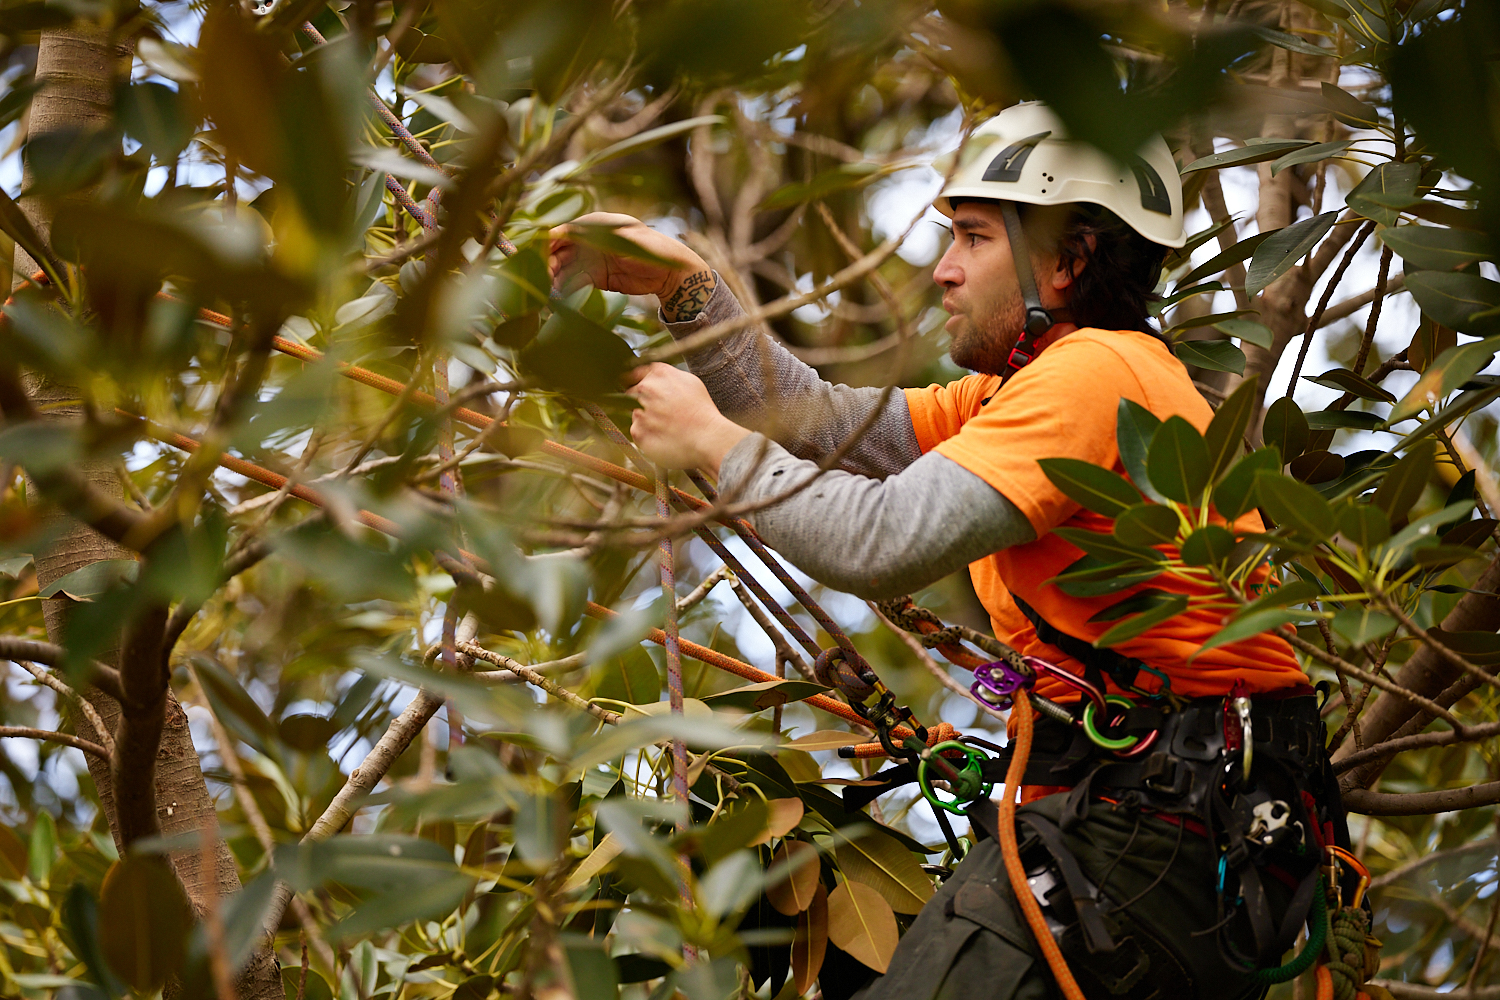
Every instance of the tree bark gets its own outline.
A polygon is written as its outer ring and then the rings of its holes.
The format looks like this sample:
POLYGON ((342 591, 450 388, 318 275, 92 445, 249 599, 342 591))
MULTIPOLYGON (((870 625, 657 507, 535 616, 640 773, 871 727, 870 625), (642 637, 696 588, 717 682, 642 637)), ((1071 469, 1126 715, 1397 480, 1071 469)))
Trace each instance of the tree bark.
MULTIPOLYGON (((130 48, 92 25, 42 32, 37 59, 37 78, 44 83, 30 107, 29 136, 110 127, 114 81, 129 71, 130 48)), ((185 711, 169 690, 150 788, 155 798, 140 808, 155 813, 156 824, 166 836, 201 831, 206 824, 217 824, 217 810, 206 786, 185 711)), ((60 533, 48 549, 35 555, 38 583, 43 588, 77 569, 103 560, 129 558, 131 554, 99 533, 49 506, 41 516, 52 525, 62 522, 60 533)), ((201 852, 193 848, 173 855, 172 863, 191 901, 201 914, 207 898, 224 899, 241 887, 235 862, 222 839, 215 846, 213 871, 206 870, 201 852)), ((239 976, 237 993, 241 1000, 282 1000, 285 994, 273 950, 261 948, 239 976)), ((34 375, 27 378, 27 390, 34 402, 54 419, 78 419, 78 391, 34 375)), ((87 754, 88 767, 117 846, 124 848, 112 765, 87 754)), ((60 596, 42 602, 48 637, 59 644, 73 600, 60 596)), ((83 691, 112 735, 119 733, 122 713, 119 703, 94 687, 83 691)), ((87 463, 82 471, 95 486, 118 498, 124 492, 112 467, 103 463, 87 463)), ((36 198, 24 198, 20 206, 45 240, 50 232, 51 207, 36 198)), ((38 265, 18 247, 15 256, 15 277, 20 278, 34 274, 38 265)), ((80 737, 99 742, 93 726, 81 714, 74 721, 80 737)), ((23 187, 30 188, 33 176, 28 162, 23 187)), ((112 663, 119 655, 116 647, 103 659, 112 663)))

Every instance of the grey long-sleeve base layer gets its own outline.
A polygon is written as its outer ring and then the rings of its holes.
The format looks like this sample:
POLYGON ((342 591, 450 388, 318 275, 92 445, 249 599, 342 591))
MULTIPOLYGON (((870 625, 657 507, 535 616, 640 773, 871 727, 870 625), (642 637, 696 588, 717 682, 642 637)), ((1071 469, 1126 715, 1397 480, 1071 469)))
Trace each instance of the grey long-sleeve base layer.
MULTIPOLYGON (((833 385, 753 326, 695 353, 688 361, 724 414, 757 433, 736 444, 720 466, 720 489, 742 502, 765 503, 816 477, 814 482, 791 497, 747 515, 767 542, 816 580, 858 596, 877 599, 910 593, 1000 549, 1034 540, 1035 532, 1026 517, 994 487, 937 452, 922 455, 903 392, 833 385), (832 453, 869 420, 870 426, 834 469, 823 472, 815 461, 832 453)), ((744 314, 721 278, 703 312, 693 320, 667 325, 676 338, 744 314)))

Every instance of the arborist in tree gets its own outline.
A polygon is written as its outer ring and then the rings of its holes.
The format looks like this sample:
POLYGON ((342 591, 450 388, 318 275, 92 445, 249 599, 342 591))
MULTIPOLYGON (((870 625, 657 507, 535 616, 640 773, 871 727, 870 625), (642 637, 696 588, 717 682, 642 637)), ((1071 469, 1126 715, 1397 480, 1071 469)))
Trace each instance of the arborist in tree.
MULTIPOLYGON (((951 220, 953 241, 936 267, 954 362, 976 373, 955 382, 892 393, 830 384, 757 328, 744 329, 691 355, 687 371, 657 363, 633 372, 634 441, 649 458, 666 466, 704 468, 736 501, 765 502, 816 476, 811 486, 749 516, 767 543, 826 585, 875 600, 909 594, 966 565, 999 639, 1057 669, 1037 671, 1035 694, 1069 709, 1038 720, 1019 815, 1020 852, 1047 924, 1086 997, 1251 998, 1290 974, 1280 961, 1305 926, 1321 946, 1328 850, 1348 841, 1313 690, 1287 642, 1269 633, 1195 653, 1222 625, 1224 610, 1192 608, 1109 650, 1090 645, 1109 625, 1092 617, 1130 591, 1077 598, 1045 583, 1082 555, 1053 531, 1063 525, 1110 532, 1111 521, 1071 500, 1040 470, 1037 460, 1068 456, 1123 473, 1115 430, 1123 398, 1162 420, 1180 415, 1202 432, 1214 414, 1147 317, 1167 249, 1184 246, 1182 191, 1173 156, 1158 136, 1125 166, 1067 135, 1049 108, 1035 102, 1010 108, 978 128, 935 207, 951 220), (832 471, 816 464, 867 423, 868 428, 832 471)), ((1056 987, 1003 869, 992 807, 969 812, 980 840, 906 932, 884 976, 869 984, 823 982, 824 996, 891 999, 1051 997, 1056 987)), ((744 313, 723 280, 692 249, 625 216, 598 214, 579 221, 612 226, 673 268, 590 249, 563 229, 554 234, 552 266, 556 282, 659 296, 662 320, 678 339, 744 313)), ((1193 583, 1163 575, 1151 587, 1192 594, 1193 583)), ((1236 527, 1263 530, 1252 511, 1236 527)), ((913 777, 898 766, 889 786, 913 777)))

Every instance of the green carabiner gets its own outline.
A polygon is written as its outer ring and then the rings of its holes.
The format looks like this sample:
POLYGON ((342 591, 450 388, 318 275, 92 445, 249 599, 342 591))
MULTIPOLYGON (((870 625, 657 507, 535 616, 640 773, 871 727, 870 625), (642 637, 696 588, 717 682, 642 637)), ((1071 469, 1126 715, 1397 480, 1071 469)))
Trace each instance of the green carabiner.
POLYGON ((917 776, 919 788, 926 799, 935 806, 957 815, 965 815, 968 807, 980 798, 989 798, 994 783, 983 781, 982 765, 988 759, 982 751, 956 741, 944 741, 930 748, 932 754, 953 749, 962 750, 966 755, 967 759, 959 772, 960 777, 967 775, 971 777, 965 784, 978 786, 977 793, 965 798, 956 794, 953 800, 947 801, 938 797, 936 791, 930 787, 927 773, 929 758, 919 759, 917 776))
MULTIPOLYGON (((1097 729, 1096 704, 1089 701, 1085 706, 1082 723, 1085 732, 1089 739, 1097 745, 1107 750, 1116 751, 1128 749, 1136 744, 1139 738, 1135 736, 1128 736, 1118 739, 1105 736, 1097 729)), ((1118 695, 1108 695, 1105 700, 1109 704, 1129 709, 1134 707, 1134 703, 1129 699, 1118 695)))

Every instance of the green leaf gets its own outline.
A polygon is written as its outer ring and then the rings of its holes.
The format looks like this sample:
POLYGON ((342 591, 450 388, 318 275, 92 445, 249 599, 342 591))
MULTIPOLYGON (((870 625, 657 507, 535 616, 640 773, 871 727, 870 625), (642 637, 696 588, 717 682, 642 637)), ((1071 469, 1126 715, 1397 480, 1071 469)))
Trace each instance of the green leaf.
POLYGON ((1386 420, 1378 414, 1361 411, 1345 410, 1324 410, 1306 414, 1307 426, 1312 430, 1324 430, 1349 428, 1367 430, 1379 429, 1386 425, 1386 420))
POLYGON ((1053 533, 1091 556, 1113 562, 1133 560, 1138 563, 1156 563, 1164 559, 1160 553, 1149 547, 1128 545, 1121 542, 1112 535, 1076 528, 1058 527, 1053 533))
POLYGON ((1399 558, 1410 549, 1437 544, 1440 540, 1441 530, 1444 526, 1467 516, 1474 508, 1473 501, 1463 501, 1417 519, 1393 536, 1380 550, 1380 559, 1390 555, 1399 558))
POLYGON ((788 679, 754 683, 734 688, 720 693, 703 695, 701 700, 715 709, 731 708, 746 711, 759 711, 802 700, 817 694, 830 693, 821 685, 801 679, 788 679))
POLYGON ((1112 471, 1082 460, 1066 458, 1041 459, 1038 464, 1050 481, 1067 496, 1087 509, 1112 519, 1125 509, 1141 502, 1142 497, 1139 491, 1126 480, 1112 471))
POLYGON ((1255 490, 1260 506, 1280 525, 1305 541, 1320 542, 1336 530, 1335 516, 1328 502, 1313 488, 1277 472, 1261 471, 1255 476, 1255 490))
POLYGON ((1256 475, 1262 471, 1279 472, 1282 467, 1281 458, 1276 446, 1268 446, 1257 450, 1239 460, 1213 489, 1213 508, 1231 524, 1257 506, 1258 500, 1255 491, 1256 475))
POLYGON ((99 910, 100 948, 110 968, 138 992, 149 994, 160 988, 169 976, 181 970, 187 935, 193 924, 193 910, 167 858, 160 855, 128 854, 110 866, 101 888, 99 910))
POLYGON ((1422 167, 1417 163, 1382 163, 1372 170, 1350 193, 1346 200, 1347 207, 1365 217, 1385 226, 1395 226, 1403 209, 1421 200, 1415 195, 1422 167))
POLYGON ((1187 610, 1188 596, 1183 594, 1173 594, 1149 610, 1144 611, 1114 625, 1093 642, 1094 647, 1103 649, 1136 637, 1155 625, 1168 620, 1187 610))
MULTIPOLYGON (((542 327, 534 341, 521 352, 520 361, 524 371, 533 375, 546 385, 574 395, 597 397, 620 391, 622 375, 637 363, 635 353, 621 337, 570 309, 557 304, 552 315, 542 327)), ((630 242, 616 235, 621 242, 630 242)))
POLYGON ((1336 54, 1332 49, 1324 48, 1293 34, 1258 25, 1251 25, 1247 27, 1251 33, 1264 39, 1268 42, 1289 51, 1315 56, 1326 57, 1336 54))
POLYGON ((84 964, 96 985, 110 998, 119 998, 124 992, 124 986, 110 969, 104 958, 100 940, 98 903, 81 882, 75 882, 70 886, 62 908, 63 922, 71 937, 70 945, 75 954, 84 964))
POLYGON ((63 593, 74 600, 87 599, 97 596, 121 584, 135 582, 142 564, 136 559, 126 558, 122 559, 108 559, 86 565, 54 581, 39 591, 39 596, 46 600, 63 593))
POLYGON ((178 91, 159 83, 147 81, 127 84, 117 88, 115 96, 117 117, 126 135, 140 143, 143 150, 162 163, 172 160, 192 141, 196 124, 189 120, 178 91))
POLYGON ((662 681, 654 661, 640 645, 631 645, 618 655, 606 659, 591 671, 595 686, 594 695, 600 698, 637 705, 653 703, 661 699, 662 681))
POLYGON ((1500 308, 1500 283, 1467 272, 1448 272, 1427 270, 1407 275, 1406 285, 1425 315, 1443 325, 1471 335, 1482 336, 1500 329, 1500 315, 1494 311, 1500 308))
MULTIPOLYGON (((592 998, 612 998, 618 996, 619 983, 616 965, 602 942, 569 935, 562 939, 576 996, 592 998)), ((484 1000, 491 995, 492 990, 487 990, 475 1000, 484 1000)))
POLYGON ((1113 532, 1116 538, 1130 546, 1147 547, 1164 544, 1174 544, 1180 527, 1179 516, 1170 508, 1159 504, 1141 503, 1133 506, 1122 512, 1116 517, 1113 532))
POLYGON ((1422 546, 1415 549, 1412 554, 1412 560, 1417 565, 1429 568, 1445 568, 1467 560, 1485 558, 1471 547, 1438 543, 1440 544, 1422 546))
POLYGON ((1333 210, 1276 231, 1256 249, 1247 273, 1246 295, 1252 297, 1282 276, 1312 251, 1335 224, 1339 213, 1333 210))
POLYGON ((1354 144, 1354 140, 1340 140, 1340 141, 1321 143, 1285 154, 1272 163, 1271 171, 1273 178, 1282 170, 1294 166, 1326 159, 1344 151, 1354 144))
POLYGON ((1267 589, 1257 599, 1236 612, 1235 618, 1257 613, 1263 610, 1273 608, 1282 608, 1294 604, 1303 604, 1320 596, 1323 591, 1315 584, 1306 580, 1296 579, 1274 588, 1267 589))
POLYGON ((1447 271, 1464 264, 1493 258, 1493 246, 1487 234, 1468 230, 1416 225, 1406 225, 1382 230, 1380 235, 1384 243, 1403 259, 1410 270, 1425 269, 1447 271))
POLYGON ((894 839, 879 831, 871 831, 851 840, 841 841, 835 849, 839 868, 847 877, 873 888, 897 913, 916 914, 934 894, 932 880, 922 870, 915 856, 894 839))
POLYGON ((1181 169, 1183 175, 1200 170, 1253 164, 1277 159, 1288 151, 1314 145, 1310 140, 1296 140, 1272 139, 1199 158, 1181 169))
POLYGON ((1236 544, 1236 540, 1232 532, 1220 525, 1208 525, 1194 531, 1184 542, 1181 548, 1182 559, 1187 565, 1194 566, 1218 565, 1230 556, 1236 544))
POLYGON ((1223 231, 1233 225, 1237 220, 1237 216, 1232 215, 1221 221, 1212 224, 1189 237, 1183 247, 1170 250, 1162 265, 1163 271, 1169 273, 1186 263, 1196 249, 1215 238, 1223 231))
POLYGON ((1180 596, 1155 588, 1149 588, 1140 591, 1096 613, 1088 619, 1089 623, 1116 621, 1128 615, 1148 611, 1170 602, 1174 598, 1180 596))
POLYGON ((1181 416, 1172 416, 1162 423, 1153 437, 1148 451, 1147 466, 1151 483, 1167 497, 1178 502, 1196 505, 1201 502, 1202 493, 1209 482, 1209 452, 1203 436, 1181 416))
POLYGON ((1342 475, 1346 467, 1345 459, 1340 455, 1327 451, 1306 452, 1289 464, 1288 472, 1296 479, 1305 483, 1323 483, 1335 480, 1342 475))
POLYGON ((1146 469, 1148 451, 1151 440, 1160 425, 1160 420, 1148 410, 1131 400, 1122 397, 1117 409, 1117 443, 1122 465, 1133 483, 1150 499, 1163 503, 1165 499, 1150 482, 1146 469))
POLYGON ((1204 433, 1209 459, 1209 482, 1216 482, 1239 456, 1251 414, 1260 402, 1257 373, 1240 384, 1219 407, 1204 433))
POLYGON ((1277 231, 1273 231, 1264 233, 1258 233, 1244 239, 1195 268, 1176 283, 1178 287, 1185 287, 1202 278, 1222 271, 1229 267, 1252 257, 1260 245, 1277 231))
POLYGON ((1500 636, 1493 632, 1479 631, 1451 631, 1440 628, 1432 628, 1427 631, 1435 639, 1475 664, 1486 666, 1500 665, 1500 636))
POLYGON ((1209 341, 1195 340, 1182 340, 1174 345, 1173 351, 1177 358, 1185 364, 1212 371, 1221 371, 1242 375, 1246 365, 1246 356, 1240 348, 1228 340, 1209 341))
POLYGON ((681 120, 646 130, 588 155, 580 163, 575 174, 606 161, 637 152, 648 147, 691 131, 701 126, 723 124, 726 120, 722 115, 705 115, 681 120))
POLYGON ((1394 618, 1366 607, 1345 608, 1337 612, 1331 622, 1333 630, 1354 646, 1360 646, 1385 636, 1394 631, 1398 623, 1394 618))
POLYGON ((806 183, 795 182, 784 185, 773 192, 758 207, 758 211, 772 211, 823 198, 835 193, 861 187, 899 168, 895 165, 861 162, 847 164, 822 172, 806 183))
POLYGON ((1391 523, 1401 521, 1420 497, 1428 482, 1435 462, 1437 444, 1430 439, 1418 443, 1409 450, 1384 477, 1375 492, 1372 503, 1385 513, 1391 523))
POLYGON ((1061 573, 1045 581, 1043 585, 1054 585, 1071 597, 1095 597, 1115 592, 1137 584, 1148 582, 1161 575, 1166 565, 1164 560, 1146 565, 1136 560, 1109 561, 1092 556, 1085 556, 1070 565, 1061 573))
POLYGON ((1217 326, 1218 323, 1246 315, 1257 314, 1257 310, 1233 310, 1227 312, 1198 316, 1189 317, 1167 328, 1164 332, 1175 342, 1180 342, 1183 338, 1180 332, 1207 326, 1217 326))
POLYGON ((1362 129, 1376 128, 1380 125, 1381 119, 1376 109, 1360 101, 1352 95, 1338 87, 1325 81, 1321 85, 1323 99, 1338 120, 1344 124, 1353 128, 1362 129))
POLYGON ((1429 435, 1437 428, 1444 427, 1477 408, 1486 405, 1500 394, 1500 385, 1494 385, 1487 388, 1468 390, 1462 393, 1449 404, 1424 421, 1415 429, 1407 434, 1392 450, 1398 450, 1429 435))
POLYGON ((1267 608, 1262 610, 1238 616, 1206 641, 1189 657, 1190 661, 1208 650, 1243 640, 1279 627, 1285 624, 1298 621, 1307 617, 1307 612, 1292 612, 1277 608, 1267 608))
POLYGON ((1330 388, 1348 392, 1360 398, 1389 403, 1395 403, 1397 397, 1349 369, 1336 368, 1317 376, 1302 376, 1309 381, 1330 388))
POLYGON ((32 98, 39 90, 44 81, 34 77, 13 87, 0 100, 0 129, 21 116, 29 106, 32 98))
POLYGON ((1291 397, 1287 396, 1274 401, 1267 407, 1262 428, 1262 439, 1268 445, 1274 446, 1279 452, 1283 462, 1289 462, 1299 456, 1306 446, 1309 435, 1308 423, 1304 414, 1291 397))
POLYGON ((1227 335, 1269 351, 1274 344, 1274 333, 1264 324, 1256 321, 1244 319, 1228 319, 1214 324, 1214 328, 1227 335))

